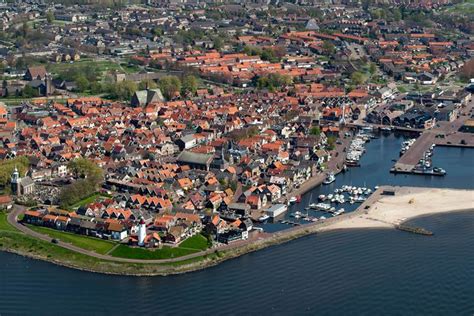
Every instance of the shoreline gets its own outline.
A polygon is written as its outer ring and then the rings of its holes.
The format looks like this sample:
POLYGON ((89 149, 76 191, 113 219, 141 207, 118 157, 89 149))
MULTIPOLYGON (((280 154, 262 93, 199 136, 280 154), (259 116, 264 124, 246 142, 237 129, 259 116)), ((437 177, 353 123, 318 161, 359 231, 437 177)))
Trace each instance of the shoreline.
POLYGON ((74 262, 47 257, 38 254, 7 247, 2 244, 1 250, 30 258, 49 262, 66 267, 84 271, 114 275, 131 276, 163 276, 187 273, 196 271, 211 267, 228 260, 259 250, 291 241, 309 235, 337 230, 356 229, 373 229, 377 228, 394 229, 396 225, 424 216, 445 213, 468 211, 474 211, 474 199, 473 190, 443 189, 416 187, 398 187, 382 186, 354 211, 335 217, 329 218, 323 222, 318 222, 290 228, 261 237, 228 249, 218 250, 187 260, 177 261, 178 265, 162 263, 125 263, 116 261, 98 260, 96 268, 86 265, 74 264, 74 262), (382 194, 390 190, 396 192, 394 196, 382 194), (428 209, 422 205, 430 205, 428 209), (433 204, 426 204, 426 200, 433 204), (466 199, 460 200, 464 195, 466 199))

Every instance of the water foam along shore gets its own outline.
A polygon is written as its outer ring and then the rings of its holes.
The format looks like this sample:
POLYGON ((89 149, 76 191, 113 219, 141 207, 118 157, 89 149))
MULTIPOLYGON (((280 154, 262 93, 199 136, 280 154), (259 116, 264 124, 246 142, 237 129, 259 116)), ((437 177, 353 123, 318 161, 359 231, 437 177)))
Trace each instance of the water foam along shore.
POLYGON ((393 187, 386 186, 379 188, 356 212, 358 216, 352 216, 323 227, 319 231, 325 231, 335 229, 366 228, 388 228, 393 227, 405 221, 419 216, 442 213, 467 210, 474 210, 474 190, 448 189, 416 187, 393 187), (383 192, 394 192, 394 195, 384 195, 383 192))

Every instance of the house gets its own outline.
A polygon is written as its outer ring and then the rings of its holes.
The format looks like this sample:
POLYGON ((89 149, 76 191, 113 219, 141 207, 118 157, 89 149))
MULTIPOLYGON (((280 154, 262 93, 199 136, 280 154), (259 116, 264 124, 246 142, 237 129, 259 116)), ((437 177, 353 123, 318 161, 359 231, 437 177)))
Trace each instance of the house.
POLYGON ((107 228, 107 230, 110 234, 112 239, 117 240, 122 240, 128 237, 128 232, 126 227, 117 220, 109 220, 107 228))
POLYGON ((70 217, 64 216, 57 216, 55 223, 55 228, 59 230, 66 230, 69 222, 71 220, 70 217))
POLYGON ((28 210, 24 213, 23 221, 29 224, 38 225, 42 225, 43 223, 43 218, 44 214, 39 212, 40 211, 28 210))
POLYGON ((0 195, 0 210, 9 210, 13 205, 13 200, 10 195, 0 195))
POLYGON ((375 93, 375 96, 383 100, 385 100, 392 97, 393 95, 393 90, 388 87, 384 87, 380 89, 375 93))
POLYGON ((181 242, 182 239, 185 235, 185 230, 183 226, 174 226, 169 229, 167 234, 165 238, 166 242, 173 244, 177 244, 181 242))
POLYGON ((267 196, 269 201, 271 202, 275 202, 277 200, 281 198, 281 188, 274 184, 269 184, 271 185, 267 185, 264 191, 267 196))
POLYGON ((37 80, 44 81, 44 80, 48 74, 45 67, 43 66, 31 66, 33 67, 28 67, 28 68, 24 76, 25 80, 30 81, 37 80))
POLYGON ((235 241, 248 239, 248 231, 238 230, 230 230, 221 234, 218 234, 217 239, 219 242, 223 243, 228 244, 235 241))
POLYGON ((179 146, 180 150, 185 150, 190 149, 196 146, 197 144, 197 140, 194 134, 189 134, 182 137, 176 141, 176 144, 179 146))
POLYGON ((144 240, 144 247, 147 248, 153 248, 160 247, 162 243, 162 240, 158 233, 154 232, 147 234, 144 240))
POLYGON ((248 217, 251 208, 249 204, 243 203, 230 203, 227 207, 228 210, 235 213, 236 214, 241 216, 242 217, 248 217))
POLYGON ((427 72, 422 72, 424 73, 419 74, 417 79, 418 79, 419 82, 424 85, 432 85, 432 84, 436 83, 437 79, 435 75, 432 74, 427 72))
POLYGON ((6 107, 4 103, 2 102, 0 102, 0 119, 7 119, 8 112, 6 107))

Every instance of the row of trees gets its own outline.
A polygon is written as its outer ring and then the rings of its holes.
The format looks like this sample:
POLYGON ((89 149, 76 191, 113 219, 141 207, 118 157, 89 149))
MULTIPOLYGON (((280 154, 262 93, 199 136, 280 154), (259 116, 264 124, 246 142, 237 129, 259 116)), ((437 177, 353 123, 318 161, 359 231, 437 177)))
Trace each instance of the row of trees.
POLYGON ((79 201, 95 193, 99 187, 103 180, 103 170, 92 161, 82 158, 78 158, 69 162, 68 167, 72 174, 77 180, 73 183, 62 188, 59 196, 60 206, 63 208, 68 208, 79 201))
POLYGON ((85 66, 80 66, 70 67, 66 70, 60 73, 59 77, 64 80, 69 81, 73 81, 76 85, 76 91, 81 93, 88 92, 92 94, 105 94, 114 99, 129 100, 137 90, 160 88, 164 96, 169 100, 180 94, 183 95, 194 95, 198 89, 199 83, 198 78, 192 75, 187 75, 181 79, 176 76, 166 76, 160 79, 158 83, 152 80, 144 80, 139 83, 127 80, 114 83, 101 81, 100 72, 90 64, 85 66))
POLYGON ((257 88, 262 89, 267 89, 271 91, 273 91, 278 88, 287 86, 291 84, 292 84, 292 79, 291 77, 287 75, 283 75, 276 73, 271 73, 266 75, 262 76, 257 79, 257 88))
POLYGON ((262 48, 254 46, 245 46, 243 50, 244 53, 248 55, 255 56, 259 55, 261 59, 267 61, 274 63, 279 62, 284 57, 286 53, 286 49, 282 46, 278 46, 266 48, 262 48))

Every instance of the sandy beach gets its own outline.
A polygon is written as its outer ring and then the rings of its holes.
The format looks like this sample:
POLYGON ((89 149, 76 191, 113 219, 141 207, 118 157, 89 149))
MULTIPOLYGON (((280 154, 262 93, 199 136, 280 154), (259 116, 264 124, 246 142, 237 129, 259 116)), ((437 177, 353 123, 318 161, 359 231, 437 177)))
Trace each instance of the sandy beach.
POLYGON ((357 216, 353 216, 326 226, 321 229, 321 231, 336 229, 365 228, 374 228, 393 227, 405 221, 419 216, 433 214, 474 209, 474 190, 445 189, 433 188, 405 187, 382 187, 358 209, 357 216), (396 195, 382 195, 383 190, 394 190, 396 195))

